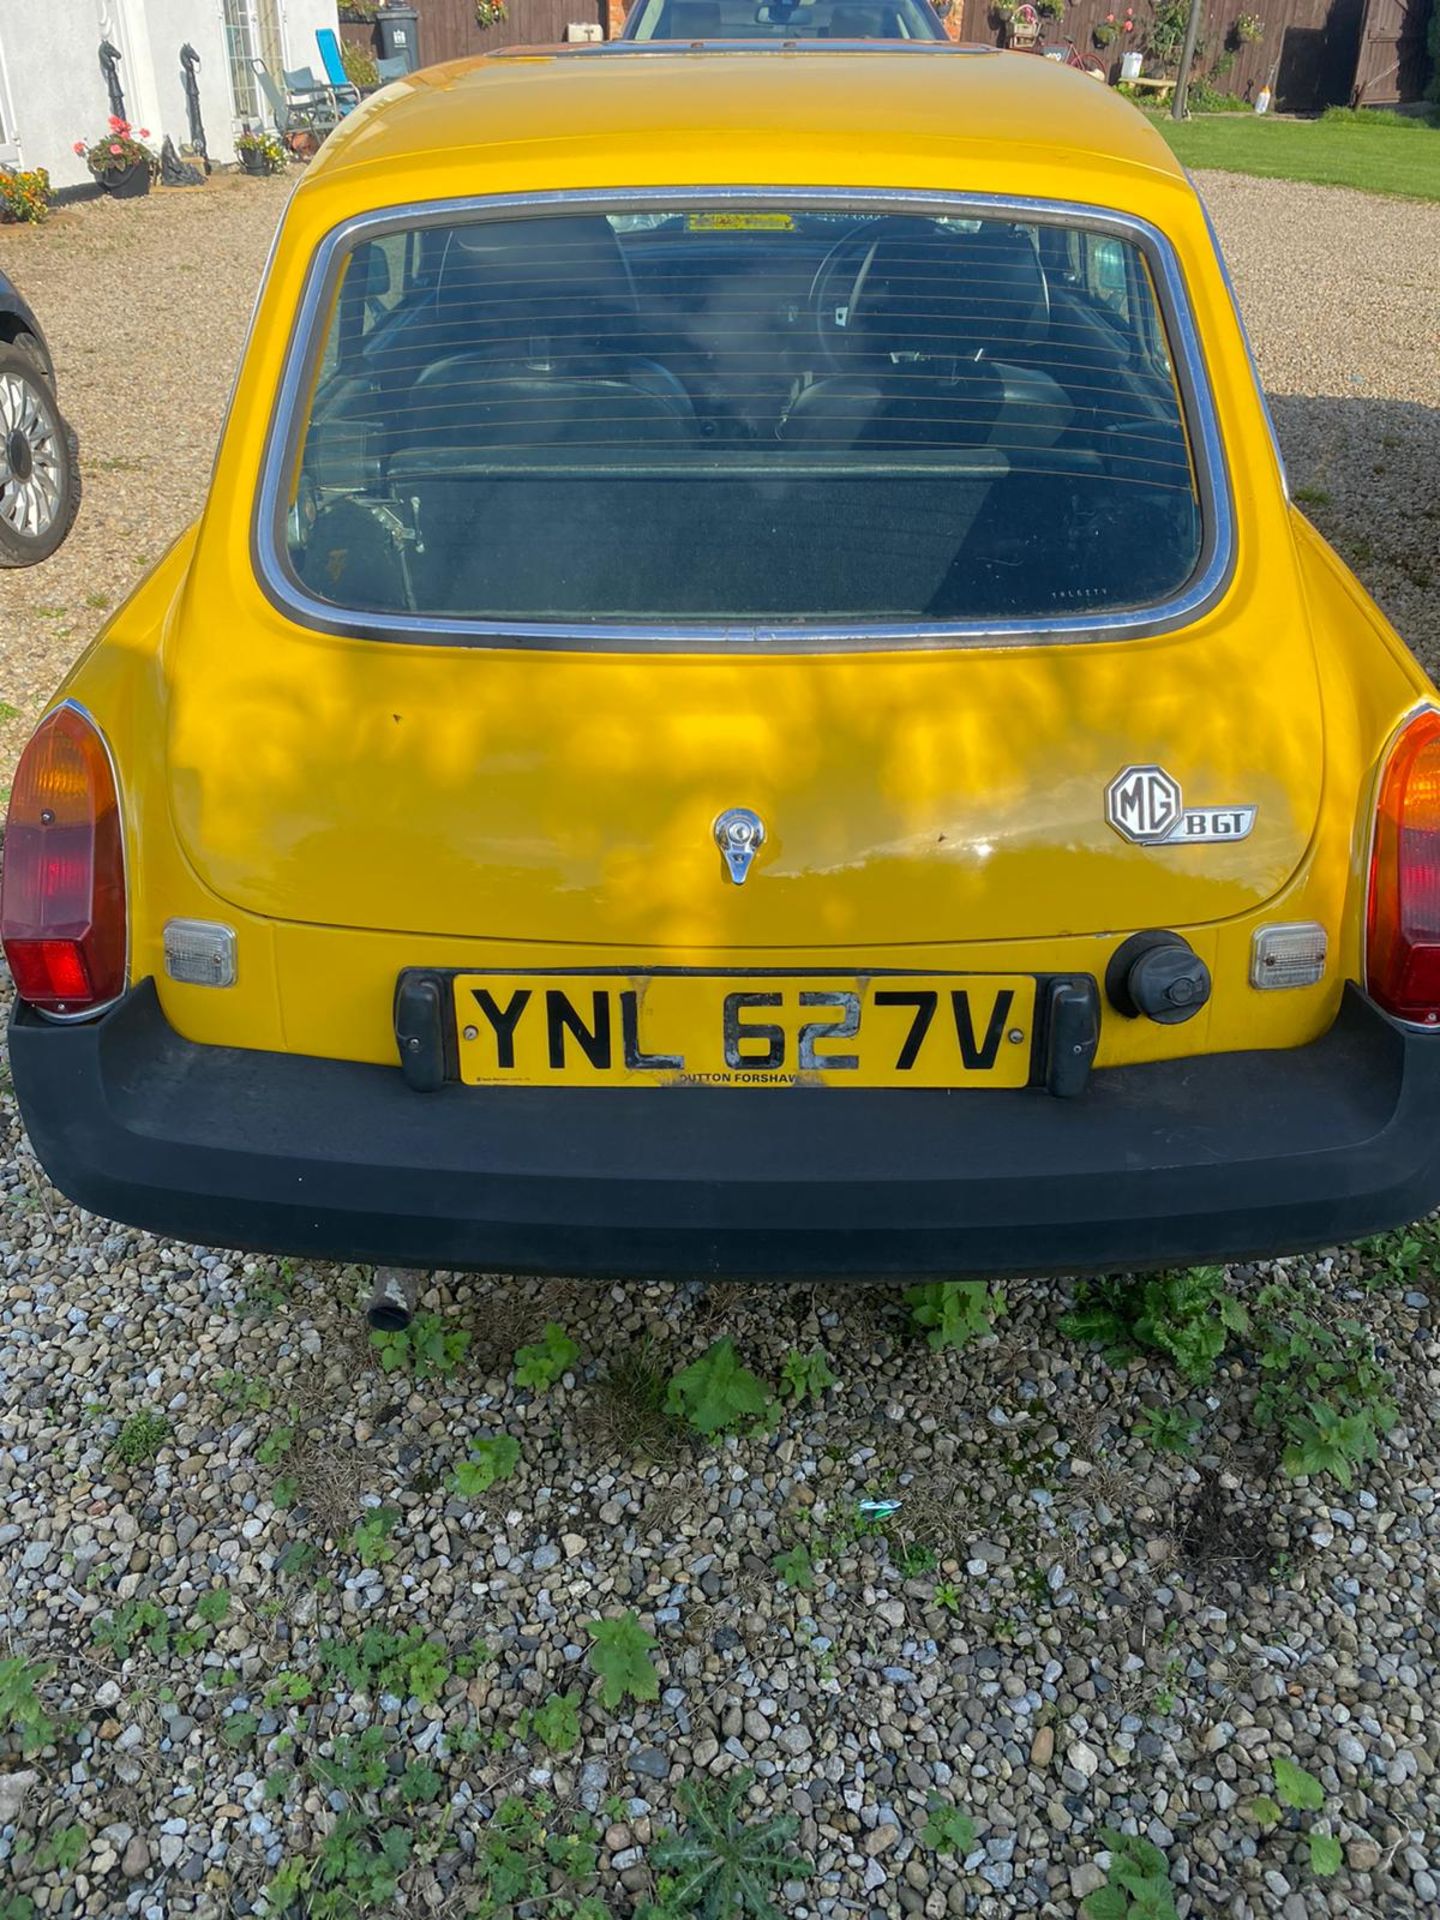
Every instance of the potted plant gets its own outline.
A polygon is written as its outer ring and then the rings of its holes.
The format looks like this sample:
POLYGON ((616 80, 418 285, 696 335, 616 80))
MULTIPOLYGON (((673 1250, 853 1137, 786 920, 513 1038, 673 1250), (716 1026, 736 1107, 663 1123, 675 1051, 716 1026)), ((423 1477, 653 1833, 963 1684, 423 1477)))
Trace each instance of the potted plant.
POLYGON ((37 224, 46 218, 49 210, 49 176, 45 168, 29 170, 0 168, 0 222, 37 224))
POLYGON ((1258 15, 1241 13, 1234 21, 1232 31, 1233 40, 1237 48, 1247 46, 1260 44, 1264 37, 1264 23, 1258 15))
POLYGON ((152 180, 159 172, 158 156, 143 142, 150 136, 147 128, 133 129, 129 122, 113 115, 109 119, 109 132, 91 144, 77 139, 73 150, 83 157, 93 176, 111 197, 122 198, 138 197, 148 194, 152 180))
POLYGON ((380 83, 377 61, 373 53, 348 41, 342 41, 340 45, 341 60, 346 77, 362 95, 377 90, 380 83))
POLYGON ((1057 22, 1063 19, 1067 6, 1067 0, 1034 0, 1036 12, 1045 22, 1057 22))
POLYGON ((235 140, 236 151, 242 168, 249 174, 260 176, 277 173, 284 168, 286 160, 285 148, 277 137, 265 132, 246 128, 235 140))
POLYGON ((482 29, 506 22, 508 18, 507 0, 476 0, 475 10, 477 25, 482 29))
MULTIPOLYGON (((1174 69, 1178 64, 1187 30, 1190 10, 1189 0, 1155 0, 1153 17, 1145 33, 1145 50, 1167 71, 1174 69)), ((1195 56, 1197 61, 1203 50, 1204 39, 1196 39, 1195 56)))

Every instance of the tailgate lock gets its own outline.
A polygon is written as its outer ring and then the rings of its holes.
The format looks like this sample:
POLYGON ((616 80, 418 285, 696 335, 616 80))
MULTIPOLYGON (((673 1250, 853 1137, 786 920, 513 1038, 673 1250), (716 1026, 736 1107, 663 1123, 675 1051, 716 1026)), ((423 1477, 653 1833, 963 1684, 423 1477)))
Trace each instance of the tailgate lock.
POLYGON ((766 831, 762 818, 750 808, 736 806, 723 811, 713 823, 713 835, 722 855, 729 879, 735 886, 744 884, 754 856, 765 841, 766 831))
POLYGON ((1162 929, 1134 934, 1117 949, 1106 970, 1106 995, 1117 1011, 1128 1018, 1145 1017, 1162 1024, 1178 1024, 1190 1019, 1210 1001, 1212 984, 1208 966, 1180 935, 1162 929))

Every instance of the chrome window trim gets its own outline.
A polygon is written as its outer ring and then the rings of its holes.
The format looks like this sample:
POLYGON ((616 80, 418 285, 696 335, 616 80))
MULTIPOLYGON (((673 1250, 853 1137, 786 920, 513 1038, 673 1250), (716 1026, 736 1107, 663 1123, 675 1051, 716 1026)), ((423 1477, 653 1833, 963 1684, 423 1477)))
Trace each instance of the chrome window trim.
MULTIPOLYGON (((1001 49, 991 45, 950 41, 942 32, 937 39, 825 40, 802 34, 787 39, 779 36, 748 39, 631 39, 624 36, 602 43, 562 43, 546 50, 546 58, 661 55, 707 57, 783 53, 818 53, 840 54, 904 52, 914 50, 970 56, 997 54, 1001 49)), ((508 56, 518 51, 514 48, 497 49, 497 55, 508 56)))
POLYGON ((251 550, 258 583, 274 607, 300 624, 325 633, 392 642, 571 651, 794 654, 815 651, 884 651, 979 646, 991 648, 1138 638, 1170 632, 1204 614, 1227 590, 1234 564, 1234 520, 1231 490, 1210 383, 1177 257, 1161 231, 1138 216, 1079 203, 958 192, 695 186, 666 189, 550 191, 410 203, 352 217, 329 231, 315 251, 290 335, 277 399, 262 458, 251 550), (396 228, 449 224, 460 218, 685 210, 718 202, 738 209, 879 212, 1003 218, 1112 233, 1138 246, 1151 267, 1184 408, 1202 510, 1202 546, 1196 570, 1178 594, 1151 605, 1084 616, 969 622, 604 623, 509 621, 349 610, 311 594, 291 572, 286 559, 287 476, 294 470, 303 426, 301 407, 323 347, 319 322, 328 307, 346 251, 396 228))

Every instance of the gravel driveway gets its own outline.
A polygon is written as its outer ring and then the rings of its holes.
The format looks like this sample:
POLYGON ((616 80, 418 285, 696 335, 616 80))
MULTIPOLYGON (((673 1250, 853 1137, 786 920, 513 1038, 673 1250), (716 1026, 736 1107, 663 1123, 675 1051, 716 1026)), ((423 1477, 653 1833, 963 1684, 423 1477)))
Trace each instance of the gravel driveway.
MULTIPOLYGON (((419 1346, 388 1372, 359 1321, 362 1275, 159 1242, 79 1214, 46 1186, 21 1136, 7 1084, 0 1111, 0 1920, 36 1913, 212 1919, 273 1909, 301 1915, 510 1913, 628 1916, 661 1896, 659 1835, 683 1816, 679 1783, 755 1771, 741 1817, 792 1816, 799 1868, 779 1869, 773 1895, 783 1915, 1069 1915, 1105 1878, 1105 1828, 1125 1828, 1160 1849, 1180 1914, 1389 1916, 1434 1911, 1438 1888, 1440 1373, 1435 1233, 1229 1276, 1237 1299, 1311 1297, 1325 1338, 1363 1320, 1399 1418, 1355 1483, 1287 1475, 1258 1413, 1260 1336, 1240 1333, 1199 1385, 1152 1357, 1110 1358, 1060 1325, 1076 1291, 1061 1283, 1015 1288, 992 1333, 964 1352, 931 1351, 897 1291, 436 1282, 419 1346), (723 1336, 778 1398, 761 1430, 707 1443, 664 1415, 665 1381, 723 1336), (606 1703, 589 1659, 593 1618, 633 1614, 655 1643, 629 1669, 653 1701, 606 1703), (570 1338, 551 1385, 515 1383, 515 1354, 553 1323, 570 1338), (1306 1770, 1308 1807, 1268 1809, 1287 1761, 1306 1770), (836 1379, 802 1399, 782 1386, 818 1350, 836 1379), (883 1524, 860 1511, 865 1498, 901 1503, 883 1524)), ((253 288, 285 187, 237 180, 129 206, 83 206, 39 233, 5 230, 6 262, 49 326, 88 466, 78 532, 49 567, 2 577, 7 763, 56 678, 199 499, 253 288)), ((1440 209, 1212 175, 1205 189, 1228 249, 1297 485, 1424 659, 1440 659, 1437 357, 1440 209)))

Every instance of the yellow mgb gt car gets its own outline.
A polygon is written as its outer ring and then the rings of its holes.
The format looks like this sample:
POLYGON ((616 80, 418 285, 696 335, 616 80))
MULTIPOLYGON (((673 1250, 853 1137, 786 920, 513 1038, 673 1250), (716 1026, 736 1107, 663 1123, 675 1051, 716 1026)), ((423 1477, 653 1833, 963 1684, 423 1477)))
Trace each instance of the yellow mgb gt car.
POLYGON ((14 980, 13 1077, 36 1152, 60 1189, 94 1212, 195 1241, 405 1267, 603 1274, 944 1275, 1116 1268, 1317 1247, 1414 1217, 1440 1194, 1440 703, 1406 648, 1293 505, 1203 205, 1157 133, 1115 94, 1049 62, 921 43, 888 49, 831 42, 790 49, 703 46, 530 50, 416 73, 347 117, 290 201, 259 302, 204 511, 79 662, 22 756, 4 846, 3 940, 14 980))

